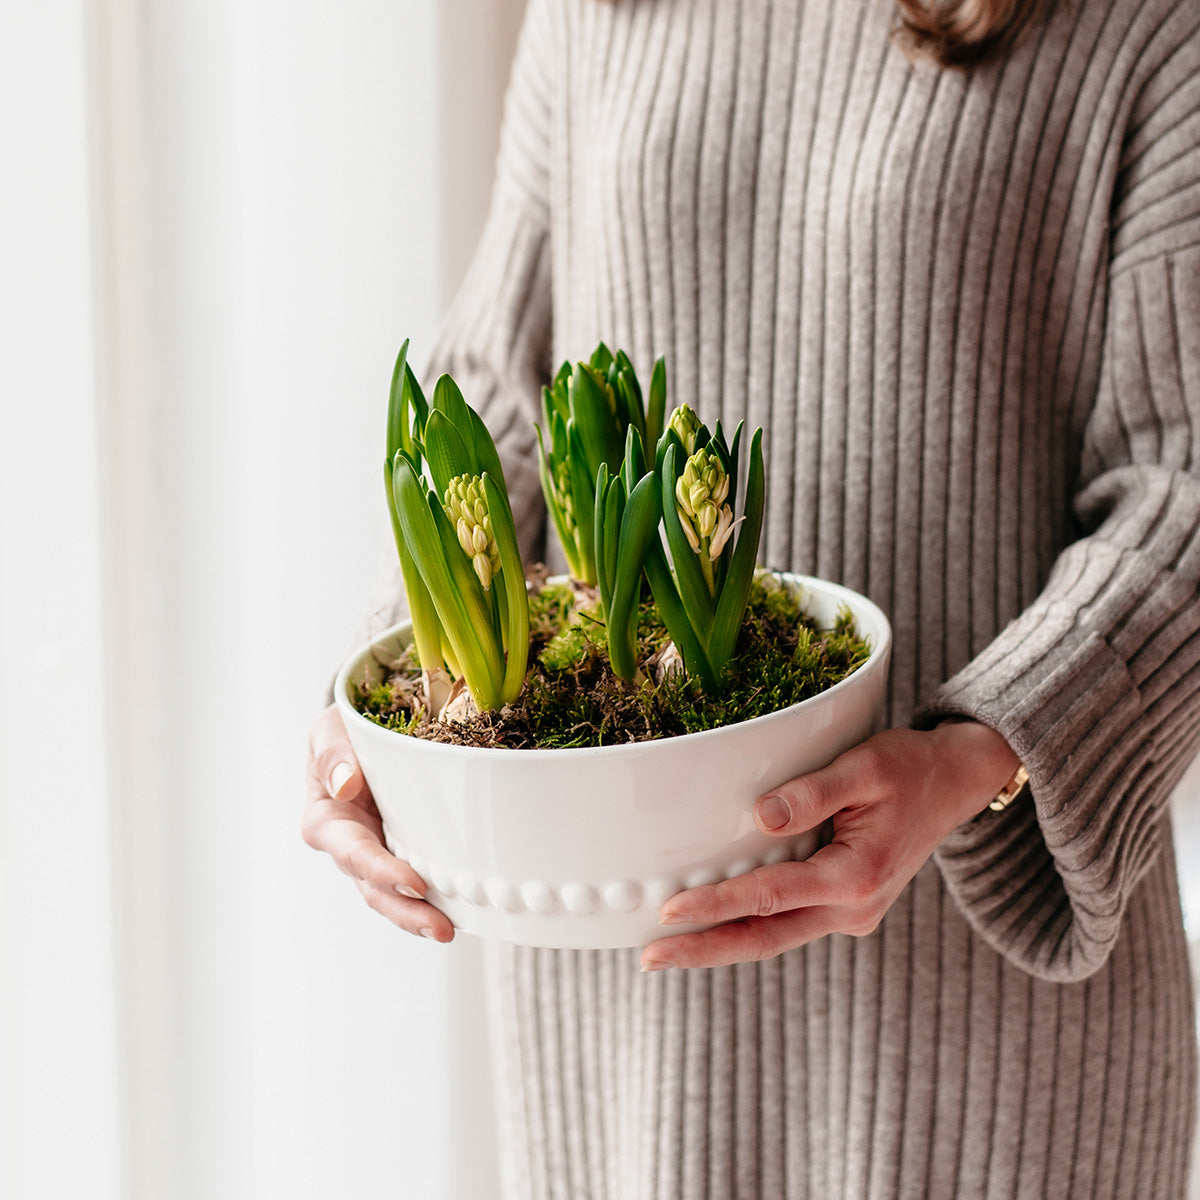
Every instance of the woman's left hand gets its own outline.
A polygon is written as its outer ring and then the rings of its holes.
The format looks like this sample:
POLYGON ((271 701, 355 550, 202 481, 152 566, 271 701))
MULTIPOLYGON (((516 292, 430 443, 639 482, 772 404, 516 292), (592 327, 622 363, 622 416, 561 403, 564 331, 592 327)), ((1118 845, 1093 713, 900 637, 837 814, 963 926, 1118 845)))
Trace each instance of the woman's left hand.
POLYGON ((754 816, 761 830, 780 837, 795 835, 832 819, 833 839, 807 860, 764 866, 744 876, 678 893, 662 907, 662 924, 717 923, 711 930, 656 939, 643 950, 642 969, 713 966, 766 959, 835 931, 860 936, 873 932, 895 899, 954 827, 982 812, 1013 775, 1019 760, 1000 734, 974 721, 953 721, 926 732, 891 728, 843 754, 825 769, 789 781, 757 802, 754 816))

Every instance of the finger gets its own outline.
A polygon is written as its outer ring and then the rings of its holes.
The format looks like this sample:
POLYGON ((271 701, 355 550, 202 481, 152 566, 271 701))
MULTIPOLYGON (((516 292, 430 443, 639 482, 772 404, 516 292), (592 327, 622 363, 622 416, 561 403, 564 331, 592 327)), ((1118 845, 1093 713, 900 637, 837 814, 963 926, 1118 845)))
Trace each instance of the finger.
POLYGON ((657 939, 644 949, 641 961, 643 971, 654 971, 672 967, 687 968, 726 966, 741 962, 762 961, 840 930, 842 916, 837 909, 822 906, 802 909, 767 918, 755 917, 719 926, 704 932, 657 939))
POLYGON ((445 915, 428 903, 399 897, 395 893, 380 889, 365 881, 359 881, 358 887, 368 906, 405 931, 440 943, 453 941, 455 931, 452 924, 445 915))
POLYGON ((345 729, 341 716, 336 707, 331 705, 323 711, 311 727, 309 737, 309 755, 312 771, 325 788, 330 797, 346 802, 353 802, 362 798, 368 789, 345 729))
POLYGON ((880 761, 883 756, 868 742, 845 752, 825 768, 789 780, 758 800, 753 814, 760 830, 777 836, 788 836, 814 829, 843 809, 869 800, 885 781, 886 764, 880 761))
POLYGON ((749 873, 714 884, 695 888, 679 893, 664 904, 659 918, 662 924, 713 924, 751 917, 767 917, 813 905, 849 904, 860 898, 855 883, 856 856, 845 843, 833 842, 822 848, 807 860, 760 867, 749 873))
POLYGON ((354 808, 326 798, 309 805, 303 825, 304 840, 313 848, 328 853, 344 873, 381 891, 413 899, 422 899, 426 893, 426 884, 409 864, 389 853, 382 842, 377 818, 373 821, 354 808))

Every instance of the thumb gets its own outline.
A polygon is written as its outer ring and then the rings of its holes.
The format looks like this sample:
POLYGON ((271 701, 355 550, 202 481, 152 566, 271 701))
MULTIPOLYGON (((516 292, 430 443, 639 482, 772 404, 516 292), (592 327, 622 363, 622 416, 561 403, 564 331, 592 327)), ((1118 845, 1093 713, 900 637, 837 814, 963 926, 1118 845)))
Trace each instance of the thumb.
POLYGON ((789 836, 814 829, 851 803, 853 796, 852 784, 839 759, 830 766, 792 779, 769 792, 756 802, 753 816, 762 832, 777 836, 789 836))
POLYGON ((324 785, 329 796, 344 801, 355 800, 365 788, 365 782, 336 706, 331 706, 320 714, 310 730, 310 757, 318 779, 324 785))

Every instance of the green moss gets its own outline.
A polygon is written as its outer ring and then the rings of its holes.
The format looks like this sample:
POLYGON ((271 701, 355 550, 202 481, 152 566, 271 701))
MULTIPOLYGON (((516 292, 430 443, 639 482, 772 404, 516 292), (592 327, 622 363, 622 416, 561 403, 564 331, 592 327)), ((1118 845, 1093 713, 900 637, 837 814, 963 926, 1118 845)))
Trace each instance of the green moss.
POLYGON ((414 712, 410 706, 413 688, 403 677, 395 675, 383 682, 369 687, 360 687, 352 683, 350 687, 351 701, 356 709, 384 728, 407 734, 412 733, 422 719, 420 711, 414 712))
POLYGON ((577 611, 571 623, 561 625, 548 641, 537 658, 540 664, 547 670, 559 674, 570 671, 599 653, 605 653, 605 630, 603 619, 592 606, 577 611))
POLYGON ((535 644, 546 644, 566 622, 574 603, 574 595, 569 585, 560 583, 546 585, 531 596, 529 604, 531 639, 535 644))
MULTIPOLYGON (((587 607, 569 620, 575 597, 569 588, 556 584, 531 600, 532 644, 536 652, 522 696, 499 714, 482 714, 476 721, 453 727, 452 740, 475 745, 554 748, 593 746, 654 739, 710 729, 777 711, 822 692, 865 663, 870 650, 856 631, 849 611, 841 613, 832 630, 820 631, 801 611, 797 596, 769 575, 755 579, 746 616, 724 689, 717 695, 706 694, 696 678, 671 670, 660 684, 648 677, 633 685, 616 678, 608 665, 602 619, 587 607)), ((399 728, 403 720, 396 707, 412 688, 410 675, 403 686, 382 685, 363 695, 360 711, 390 728, 399 728)), ((640 605, 639 660, 651 675, 654 658, 671 640, 649 599, 640 605)), ((406 732, 446 739, 447 728, 409 716, 406 732)))

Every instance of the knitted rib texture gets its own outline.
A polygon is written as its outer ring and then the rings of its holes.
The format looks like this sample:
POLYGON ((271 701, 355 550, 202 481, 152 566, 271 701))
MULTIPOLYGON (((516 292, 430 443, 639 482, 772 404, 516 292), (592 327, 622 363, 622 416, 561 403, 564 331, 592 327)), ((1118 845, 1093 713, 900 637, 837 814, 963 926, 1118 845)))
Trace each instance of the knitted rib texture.
POLYGON ((1194 0, 1061 0, 1007 57, 965 73, 910 62, 891 40, 887 0, 531 0, 508 103, 494 201, 478 254, 439 337, 437 366, 453 371, 498 436, 523 541, 535 553, 544 527, 531 433, 539 389, 561 359, 585 356, 599 338, 628 349, 642 371, 664 353, 674 402, 765 429, 769 492, 762 561, 843 581, 881 604, 896 629, 889 713, 896 724, 964 713, 999 729, 1030 768, 1032 797, 957 829, 869 938, 832 937, 769 962, 719 970, 639 976, 636 953, 497 951, 495 1025, 510 1196, 591 1200, 1096 1198, 1166 1200, 1184 1196, 1195 1077, 1192 1004, 1165 803, 1200 737, 1200 494, 1195 431, 1200 408, 1200 5, 1194 0))

